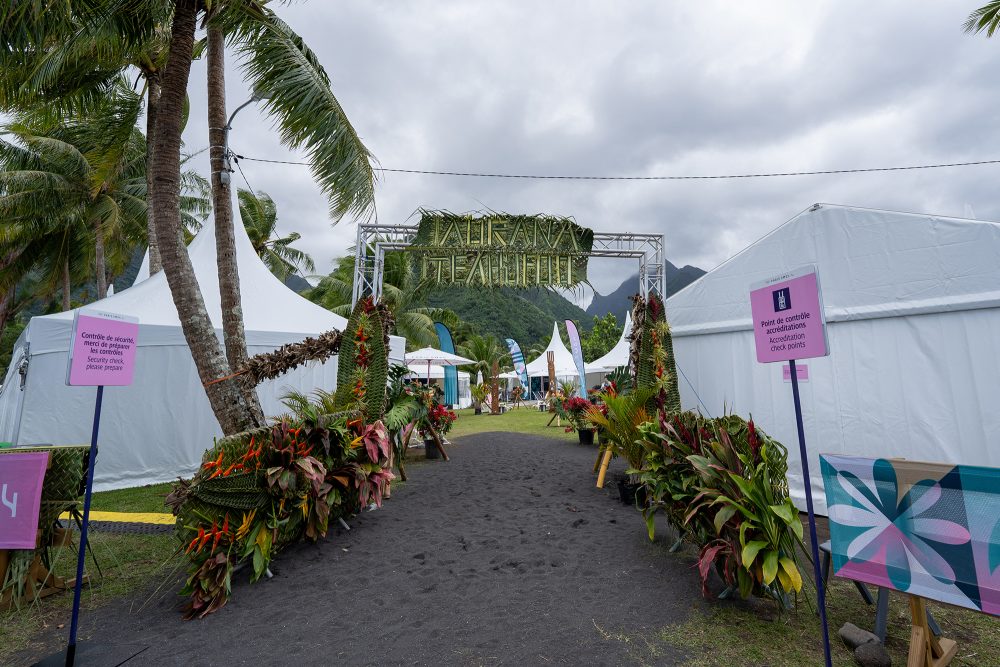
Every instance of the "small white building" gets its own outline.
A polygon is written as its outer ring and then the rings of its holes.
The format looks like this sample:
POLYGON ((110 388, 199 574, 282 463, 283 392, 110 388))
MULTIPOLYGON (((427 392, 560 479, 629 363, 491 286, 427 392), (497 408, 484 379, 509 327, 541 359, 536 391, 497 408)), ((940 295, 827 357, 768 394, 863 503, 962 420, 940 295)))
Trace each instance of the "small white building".
POLYGON ((818 453, 830 453, 1000 467, 1000 408, 1000 223, 818 204, 796 216, 669 299, 665 306, 672 331, 683 406, 715 417, 727 411, 750 418, 789 449, 789 480, 794 501, 804 508, 804 494, 790 382, 783 377, 782 364, 760 364, 756 360, 749 305, 750 285, 758 281, 809 264, 817 266, 828 329, 830 356, 799 361, 809 376, 800 386, 811 477, 817 506, 824 508, 818 453))

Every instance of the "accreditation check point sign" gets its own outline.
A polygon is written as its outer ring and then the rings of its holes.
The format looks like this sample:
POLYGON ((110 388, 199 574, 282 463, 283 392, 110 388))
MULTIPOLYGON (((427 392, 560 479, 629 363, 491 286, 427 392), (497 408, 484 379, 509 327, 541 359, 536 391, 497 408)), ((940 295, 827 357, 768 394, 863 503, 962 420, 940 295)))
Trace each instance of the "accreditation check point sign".
MULTIPOLYGON (((73 666, 77 650, 78 619, 89 523, 89 518, 104 386, 129 386, 133 380, 139 325, 137 318, 113 313, 77 310, 75 314, 69 349, 66 384, 72 386, 96 386, 97 390, 84 503, 69 640, 65 653, 49 657, 61 663, 73 666)), ((94 653, 102 653, 101 648, 91 646, 94 653)))
POLYGON ((812 556, 823 635, 823 641, 826 666, 832 665, 825 605, 825 594, 821 572, 810 478, 798 386, 800 375, 794 360, 827 356, 829 350, 818 275, 815 266, 807 266, 769 278, 751 286, 750 297, 757 360, 762 363, 789 362, 783 369, 791 380, 811 539, 812 556))

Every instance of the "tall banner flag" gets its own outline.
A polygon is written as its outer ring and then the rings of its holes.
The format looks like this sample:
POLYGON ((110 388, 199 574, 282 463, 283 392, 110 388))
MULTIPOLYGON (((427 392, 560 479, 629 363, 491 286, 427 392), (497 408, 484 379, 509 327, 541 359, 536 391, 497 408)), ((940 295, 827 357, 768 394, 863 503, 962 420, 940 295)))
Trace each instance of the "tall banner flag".
POLYGON ((579 392, 580 396, 585 398, 587 395, 586 374, 581 342, 578 330, 575 324, 572 320, 567 319, 565 322, 570 343, 572 355, 580 378, 580 388, 579 392))
POLYGON ((517 342, 514 339, 509 338, 505 339, 510 351, 515 371, 517 374, 526 396, 530 389, 528 376, 523 355, 517 342))
MULTIPOLYGON (((444 403, 447 405, 458 405, 458 392, 457 369, 453 366, 444 366, 444 403)), ((447 353, 456 354, 456 352, 450 331, 446 325, 440 322, 434 322, 439 340, 441 350, 447 353)))

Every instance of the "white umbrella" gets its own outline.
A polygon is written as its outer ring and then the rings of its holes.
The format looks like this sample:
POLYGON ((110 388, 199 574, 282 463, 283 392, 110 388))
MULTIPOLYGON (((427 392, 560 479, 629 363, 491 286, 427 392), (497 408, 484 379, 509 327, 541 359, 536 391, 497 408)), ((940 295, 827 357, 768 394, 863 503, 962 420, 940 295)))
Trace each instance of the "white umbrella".
POLYGON ((407 364, 427 363, 427 380, 429 385, 430 377, 430 368, 432 365, 437 366, 456 366, 474 364, 475 361, 431 347, 427 347, 410 353, 406 353, 405 358, 407 364))

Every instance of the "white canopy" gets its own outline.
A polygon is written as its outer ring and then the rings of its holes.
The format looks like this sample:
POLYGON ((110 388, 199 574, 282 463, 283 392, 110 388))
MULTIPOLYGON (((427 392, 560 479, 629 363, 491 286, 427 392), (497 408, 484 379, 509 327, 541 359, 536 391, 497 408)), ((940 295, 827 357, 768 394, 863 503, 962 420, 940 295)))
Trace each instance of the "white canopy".
POLYGON ((631 314, 627 311, 622 334, 619 340, 616 344, 608 353, 590 363, 594 366, 609 369, 614 369, 628 365, 630 353, 630 342, 628 338, 631 333, 632 325, 631 314))
MULTIPOLYGON (((553 351, 554 357, 555 373, 557 377, 578 377, 578 372, 571 353, 562 342, 558 327, 558 323, 554 322, 552 336, 548 345, 541 355, 526 365, 528 377, 547 377, 548 372, 547 351, 553 351)), ((605 368, 591 364, 585 364, 585 369, 588 374, 603 371, 605 368)))
POLYGON ((406 363, 409 365, 420 365, 425 366, 428 364, 436 366, 457 366, 477 363, 475 361, 431 347, 426 347, 421 349, 411 352, 405 354, 406 363))
MULTIPOLYGON (((135 316, 140 321, 134 385, 106 389, 99 443, 101 454, 95 473, 96 487, 104 489, 159 482, 190 475, 198 466, 203 452, 221 432, 201 385, 182 331, 165 275, 161 272, 86 308, 135 316)), ((94 389, 65 386, 67 355, 73 312, 33 317, 15 346, 12 361, 0 393, 0 438, 19 445, 89 443, 94 406, 94 389)), ((345 319, 301 297, 272 275, 255 253, 242 225, 236 225, 236 247, 248 351, 251 356, 346 324, 345 319)), ((310 364, 257 387, 264 412, 270 417, 286 411, 280 399, 290 388, 307 393, 316 388, 335 388, 337 359, 321 364, 310 364)), ((217 276, 214 225, 208 222, 187 249, 210 317, 221 340, 221 310, 217 276)), ((402 361, 405 339, 392 337, 392 359, 402 361)))
POLYGON ((813 263, 818 269, 828 328, 831 356, 799 361, 808 371, 808 380, 800 385, 814 496, 820 509, 825 507, 818 456, 819 452, 1000 467, 1000 450, 993 442, 1000 431, 1000 358, 996 348, 1000 335, 1000 223, 826 205, 814 205, 667 300, 666 309, 672 330, 683 405, 718 417, 725 409, 749 418, 789 448, 789 482, 795 502, 802 508, 804 496, 790 383, 783 380, 782 364, 757 364, 748 302, 751 283, 813 263))

